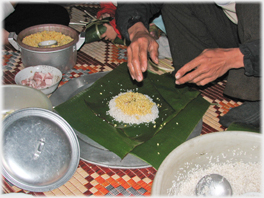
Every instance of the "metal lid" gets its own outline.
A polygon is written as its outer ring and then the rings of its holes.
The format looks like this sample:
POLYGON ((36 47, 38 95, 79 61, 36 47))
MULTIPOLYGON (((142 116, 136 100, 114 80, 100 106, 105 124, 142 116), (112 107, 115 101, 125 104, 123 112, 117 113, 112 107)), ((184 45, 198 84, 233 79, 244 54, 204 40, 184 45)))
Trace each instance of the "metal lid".
POLYGON ((3 122, 2 147, 2 159, 3 175, 12 183, 18 187, 29 191, 40 192, 49 191, 59 187, 68 181, 73 175, 78 167, 80 156, 80 149, 76 134, 69 124, 61 117, 57 114, 49 110, 38 108, 24 108, 16 111, 5 118, 3 122))

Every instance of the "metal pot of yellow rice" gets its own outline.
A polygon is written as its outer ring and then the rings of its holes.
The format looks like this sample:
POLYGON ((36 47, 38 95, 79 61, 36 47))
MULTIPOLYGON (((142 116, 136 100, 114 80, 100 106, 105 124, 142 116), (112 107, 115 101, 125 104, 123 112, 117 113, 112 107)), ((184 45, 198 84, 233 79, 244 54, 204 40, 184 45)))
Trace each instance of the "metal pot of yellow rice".
POLYGON ((58 24, 42 24, 40 25, 32 26, 23 30, 17 35, 12 31, 9 36, 9 41, 17 50, 21 52, 21 56, 24 67, 39 65, 50 65, 56 67, 64 73, 68 71, 73 68, 76 63, 77 57, 77 50, 81 47, 84 42, 84 38, 80 35, 73 29, 67 26, 58 24), (56 40, 57 44, 53 46, 45 47, 39 47, 38 43, 43 41, 47 41, 50 40, 56 40))

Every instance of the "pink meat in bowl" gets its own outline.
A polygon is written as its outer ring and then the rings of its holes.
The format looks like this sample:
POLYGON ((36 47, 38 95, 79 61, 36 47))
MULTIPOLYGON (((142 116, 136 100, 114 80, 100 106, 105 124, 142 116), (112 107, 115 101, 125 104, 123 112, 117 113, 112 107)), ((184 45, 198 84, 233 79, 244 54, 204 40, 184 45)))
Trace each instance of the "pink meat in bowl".
POLYGON ((21 84, 24 85, 38 89, 41 89, 49 87, 52 85, 53 77, 54 76, 50 73, 35 72, 34 75, 21 81, 21 84))
POLYGON ((17 73, 16 77, 15 75, 15 80, 16 84, 32 87, 41 91, 45 94, 50 94, 55 91, 59 84, 62 78, 62 72, 58 69, 52 66, 40 65, 38 66, 34 66, 28 67, 24 69, 17 73))

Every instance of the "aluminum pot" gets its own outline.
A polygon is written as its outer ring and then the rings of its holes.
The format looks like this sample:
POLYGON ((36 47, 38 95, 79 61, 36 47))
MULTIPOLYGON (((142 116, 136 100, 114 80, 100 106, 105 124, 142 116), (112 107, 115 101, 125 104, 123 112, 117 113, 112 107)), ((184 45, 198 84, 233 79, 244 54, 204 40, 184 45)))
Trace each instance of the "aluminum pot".
POLYGON ((67 26, 62 25, 58 24, 42 24, 27 28, 22 31, 17 35, 12 31, 9 35, 9 41, 13 47, 17 50, 21 52, 21 56, 24 67, 39 65, 48 65, 55 66, 64 73, 68 71, 73 68, 76 63, 77 57, 77 52, 83 44, 85 40, 84 34, 79 34, 73 29, 67 26), (73 41, 69 43, 62 46, 50 48, 46 48, 32 47, 22 43, 23 38, 31 34, 44 31, 49 31, 53 31, 60 32, 74 39, 73 41))

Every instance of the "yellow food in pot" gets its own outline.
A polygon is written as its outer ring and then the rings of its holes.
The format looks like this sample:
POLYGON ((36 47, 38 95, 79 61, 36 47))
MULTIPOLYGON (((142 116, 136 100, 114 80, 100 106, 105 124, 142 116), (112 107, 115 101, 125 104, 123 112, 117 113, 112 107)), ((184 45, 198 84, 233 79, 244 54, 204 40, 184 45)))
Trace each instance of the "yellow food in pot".
POLYGON ((67 36, 61 33, 62 32, 50 31, 41 31, 43 32, 38 32, 27 36, 23 38, 22 42, 27 45, 34 47, 39 47, 38 44, 43 41, 54 40, 56 40, 58 44, 50 46, 51 47, 56 47, 64 45, 69 43, 74 40, 69 36, 67 36))

